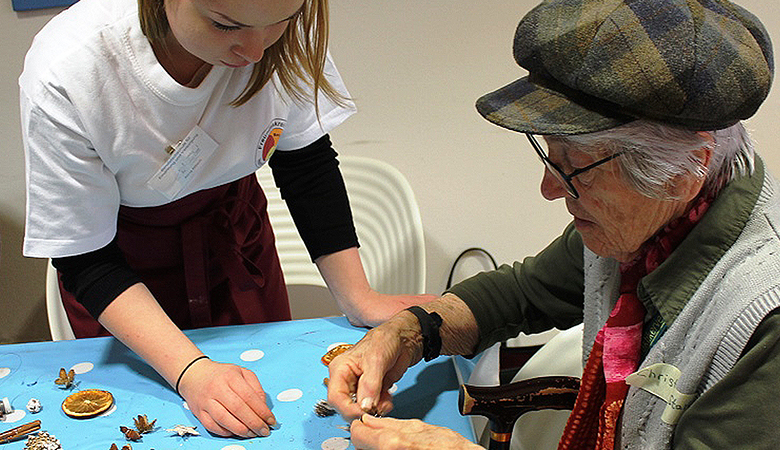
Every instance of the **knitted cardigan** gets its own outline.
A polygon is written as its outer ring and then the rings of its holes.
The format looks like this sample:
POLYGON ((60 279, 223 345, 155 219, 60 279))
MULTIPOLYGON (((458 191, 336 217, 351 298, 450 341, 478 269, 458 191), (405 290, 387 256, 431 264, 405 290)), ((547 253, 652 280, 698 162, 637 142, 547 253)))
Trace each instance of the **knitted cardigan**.
MULTIPOLYGON (((694 399, 718 382, 735 364, 757 326, 767 314, 780 306, 780 196, 777 183, 769 174, 765 174, 762 188, 754 208, 742 233, 707 275, 663 336, 650 350, 640 365, 640 369, 659 363, 672 365, 681 371, 674 387, 682 394, 692 394, 694 399)), ((631 386, 624 407, 619 448, 641 450, 670 448, 675 425, 675 420, 661 420, 668 403, 644 389, 631 386)), ((585 286, 583 356, 586 361, 598 330, 603 326, 617 299, 620 279, 617 261, 599 257, 585 247, 584 254, 585 286)))

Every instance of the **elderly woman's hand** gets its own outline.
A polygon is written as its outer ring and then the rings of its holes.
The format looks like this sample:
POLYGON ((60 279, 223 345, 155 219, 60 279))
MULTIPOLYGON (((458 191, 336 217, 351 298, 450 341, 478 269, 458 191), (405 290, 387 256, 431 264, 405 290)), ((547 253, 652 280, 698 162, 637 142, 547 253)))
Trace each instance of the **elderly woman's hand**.
POLYGON ((351 440, 356 449, 361 450, 428 450, 437 449, 460 450, 483 449, 450 429, 430 425, 416 419, 408 420, 403 420, 391 418, 379 418, 366 414, 359 420, 353 421, 350 428, 351 440))
POLYGON ((407 311, 394 317, 383 325, 372 330, 351 349, 335 358, 329 365, 328 402, 341 413, 344 418, 351 420, 359 417, 365 412, 388 413, 392 408, 392 398, 387 391, 402 375, 408 367, 421 359, 421 343, 419 335, 419 327, 416 317, 407 311))

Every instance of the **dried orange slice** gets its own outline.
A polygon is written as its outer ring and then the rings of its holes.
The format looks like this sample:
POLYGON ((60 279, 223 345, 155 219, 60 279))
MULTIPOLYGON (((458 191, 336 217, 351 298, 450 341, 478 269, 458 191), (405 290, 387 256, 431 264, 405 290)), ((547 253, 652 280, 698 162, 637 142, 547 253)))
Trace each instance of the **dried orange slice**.
POLYGON ((329 365, 332 360, 337 356, 346 351, 354 346, 354 344, 340 344, 335 346, 324 355, 322 356, 321 360, 324 365, 329 365))
POLYGON ((108 391, 92 389, 72 393, 62 402, 62 409, 66 415, 76 418, 87 418, 95 416, 104 412, 112 406, 114 400, 112 394, 108 391))

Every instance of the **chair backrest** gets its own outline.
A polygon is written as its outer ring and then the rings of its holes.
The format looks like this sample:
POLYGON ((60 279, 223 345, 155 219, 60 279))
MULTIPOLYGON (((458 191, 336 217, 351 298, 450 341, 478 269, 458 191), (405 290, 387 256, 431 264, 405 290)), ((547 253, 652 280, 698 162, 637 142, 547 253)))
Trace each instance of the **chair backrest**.
POLYGON ((46 308, 50 331, 53 341, 76 339, 63 306, 59 289, 58 279, 56 270, 49 259, 47 266, 46 281, 46 308))
MULTIPOLYGON (((351 156, 339 156, 340 168, 347 188, 360 247, 359 251, 369 283, 378 292, 389 294, 419 294, 425 292, 425 255, 423 229, 418 206, 410 184, 400 172, 388 163, 371 158, 351 156)), ((284 202, 281 198, 269 168, 263 168, 256 174, 267 196, 269 216, 277 239, 277 248, 287 283, 326 286, 316 267, 311 261, 284 202)))
POLYGON ((268 202, 267 209, 276 240, 276 245, 286 283, 296 285, 308 285, 326 287, 326 284, 319 273, 316 266, 312 262, 306 249, 301 239, 291 216, 284 201, 281 197, 279 190, 275 185, 270 168, 264 168, 256 172, 259 183, 262 187, 268 202))
MULTIPOLYGON (((517 381, 551 375, 581 377, 583 369, 582 354, 582 334, 583 326, 580 324, 557 334, 539 349, 521 368, 515 376, 512 381, 517 381)), ((517 419, 513 430, 510 450, 528 450, 557 448, 558 444, 571 411, 567 410, 542 410, 527 413, 517 419)))

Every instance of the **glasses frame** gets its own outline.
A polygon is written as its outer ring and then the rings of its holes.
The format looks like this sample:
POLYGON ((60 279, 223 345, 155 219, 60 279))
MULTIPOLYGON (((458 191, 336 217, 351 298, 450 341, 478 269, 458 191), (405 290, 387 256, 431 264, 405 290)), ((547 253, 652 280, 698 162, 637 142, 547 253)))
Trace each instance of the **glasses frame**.
POLYGON ((580 197, 578 192, 572 181, 574 177, 603 164, 604 164, 622 155, 624 151, 617 152, 607 157, 597 161, 587 166, 573 171, 567 174, 553 162, 549 158, 544 149, 532 134, 526 133, 528 139, 546 168, 561 182, 570 196, 576 199, 580 197))

